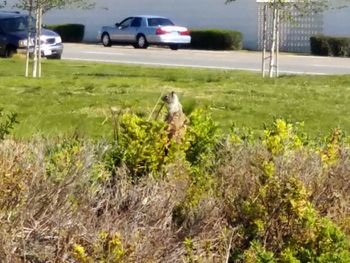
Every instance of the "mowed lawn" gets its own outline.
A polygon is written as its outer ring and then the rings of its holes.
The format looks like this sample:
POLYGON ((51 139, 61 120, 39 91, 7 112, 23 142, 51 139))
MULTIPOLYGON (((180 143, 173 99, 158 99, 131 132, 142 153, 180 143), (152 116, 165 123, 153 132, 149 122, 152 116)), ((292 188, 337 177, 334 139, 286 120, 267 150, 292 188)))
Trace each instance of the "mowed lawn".
POLYGON ((172 91, 178 92, 186 113, 198 107, 206 109, 220 126, 226 129, 234 123, 239 127, 248 127, 254 130, 263 130, 263 123, 271 123, 276 116, 295 122, 305 121, 305 130, 311 135, 327 134, 332 128, 342 127, 346 132, 350 132, 350 75, 342 76, 283 76, 277 79, 262 79, 260 74, 238 71, 234 71, 134 66, 81 62, 59 61, 43 61, 43 75, 41 79, 23 78, 25 61, 20 58, 13 59, 0 59, 0 107, 9 112, 17 112, 19 122, 12 133, 16 138, 28 138, 34 135, 55 136, 75 133, 94 138, 111 136, 112 132, 110 106, 129 110, 148 117, 161 94, 172 91))

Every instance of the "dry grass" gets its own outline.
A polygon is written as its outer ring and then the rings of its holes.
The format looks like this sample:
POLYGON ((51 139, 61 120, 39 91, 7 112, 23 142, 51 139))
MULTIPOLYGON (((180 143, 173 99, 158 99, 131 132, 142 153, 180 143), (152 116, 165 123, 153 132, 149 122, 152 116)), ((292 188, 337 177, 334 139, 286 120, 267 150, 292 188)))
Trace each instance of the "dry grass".
MULTIPOLYGON (((239 206, 242 202, 252 196, 257 195, 261 186, 258 179, 261 175, 260 160, 268 160, 269 154, 262 145, 238 146, 227 145, 220 150, 224 157, 214 173, 217 182, 211 192, 201 195, 197 204, 187 207, 180 220, 175 212, 186 203, 192 182, 187 167, 180 161, 172 164, 167 168, 168 174, 161 179, 155 179, 150 176, 143 178, 136 183, 130 180, 128 171, 123 167, 118 167, 112 178, 103 165, 103 155, 109 147, 106 143, 94 143, 87 141, 79 141, 72 147, 73 151, 62 157, 62 149, 57 156, 54 150, 57 144, 64 145, 63 140, 47 141, 40 139, 34 139, 30 142, 7 140, 0 142, 0 254, 1 262, 81 262, 74 255, 74 245, 80 244, 93 261, 101 260, 106 251, 107 240, 117 234, 120 239, 118 248, 121 252, 119 259, 101 262, 199 262, 228 262, 233 248, 245 246, 247 241, 242 239, 239 206), (108 237, 101 241, 101 233, 106 233, 108 237), (55 166, 50 166, 54 160, 55 166)), ((317 154, 294 151, 288 157, 277 160, 276 173, 279 178, 295 177, 301 179, 309 192, 309 199, 315 206, 320 214, 329 216, 349 233, 349 222, 350 214, 349 205, 350 175, 349 150, 343 149, 339 162, 330 168, 324 169, 317 154)))
MULTIPOLYGON (((89 143, 83 143, 80 150, 76 152, 71 166, 64 170, 65 174, 60 181, 54 181, 54 174, 47 175, 47 152, 53 145, 41 140, 27 144, 9 140, 0 142, 0 167, 2 182, 1 202, 0 211, 1 236, 0 257, 6 262, 22 262, 23 258, 27 262, 51 262, 72 261, 72 248, 74 244, 80 244, 90 252, 98 243, 101 232, 112 234, 119 233, 123 243, 123 248, 128 256, 125 262, 181 262, 188 256, 183 242, 186 237, 193 237, 195 256, 206 258, 208 262, 222 262, 218 247, 224 247, 224 231, 223 216, 220 210, 215 207, 215 200, 204 200, 199 207, 202 215, 189 223, 184 231, 183 226, 174 224, 173 214, 174 208, 185 199, 189 181, 185 174, 177 171, 182 171, 181 167, 169 167, 170 173, 166 180, 156 180, 147 177, 135 184, 130 181, 127 171, 123 168, 118 169, 112 179, 93 184, 91 179, 96 172, 102 174, 106 172, 102 166, 97 172, 93 165, 101 161, 95 158, 104 150, 106 145, 93 145, 89 143), (210 248, 205 249, 210 243, 210 248), (78 162, 80 166, 74 166, 78 162)), ((56 175, 63 171, 58 169, 56 175)))

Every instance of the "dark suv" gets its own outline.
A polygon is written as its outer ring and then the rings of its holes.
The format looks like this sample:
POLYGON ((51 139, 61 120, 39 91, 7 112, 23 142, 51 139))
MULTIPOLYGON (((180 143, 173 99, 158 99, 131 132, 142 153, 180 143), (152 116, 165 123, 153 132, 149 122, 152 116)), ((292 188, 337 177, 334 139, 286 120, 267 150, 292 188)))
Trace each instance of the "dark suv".
MULTIPOLYGON (((22 14, 18 12, 10 12, 0 11, 0 55, 6 57, 11 57, 15 53, 25 53, 27 46, 28 15, 22 14)), ((40 40, 41 50, 42 56, 45 57, 55 59, 60 59, 63 51, 63 46, 61 38, 58 34, 50 30, 42 29, 40 40)), ((34 33, 32 33, 29 45, 30 51, 32 54, 34 47, 33 49, 34 37, 34 33)), ((33 18, 33 25, 35 22, 33 18)))

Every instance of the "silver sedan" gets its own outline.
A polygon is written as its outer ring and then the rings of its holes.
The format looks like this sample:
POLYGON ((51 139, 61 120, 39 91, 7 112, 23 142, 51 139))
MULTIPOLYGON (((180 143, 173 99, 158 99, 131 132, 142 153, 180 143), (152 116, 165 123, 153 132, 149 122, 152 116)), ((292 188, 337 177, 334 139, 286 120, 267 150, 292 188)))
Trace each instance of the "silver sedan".
POLYGON ((125 19, 121 22, 114 25, 116 26, 103 26, 98 35, 98 38, 104 46, 108 47, 114 44, 130 44, 137 48, 147 48, 150 44, 159 45, 164 45, 168 46, 173 50, 177 50, 180 46, 189 44, 191 41, 190 31, 185 27, 177 26, 168 18, 157 16, 133 16, 125 19))

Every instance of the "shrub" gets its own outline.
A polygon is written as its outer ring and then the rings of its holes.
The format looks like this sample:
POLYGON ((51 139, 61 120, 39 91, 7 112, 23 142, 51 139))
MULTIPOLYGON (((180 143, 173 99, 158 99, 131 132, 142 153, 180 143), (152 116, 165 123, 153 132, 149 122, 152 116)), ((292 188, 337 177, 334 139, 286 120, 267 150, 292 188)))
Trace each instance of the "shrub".
POLYGON ((212 29, 206 30, 191 30, 191 48, 198 49, 221 50, 240 50, 242 47, 242 33, 237 31, 228 30, 212 29))
MULTIPOLYGON (((343 186, 348 184, 344 181, 336 186, 331 186, 325 181, 320 183, 320 178, 328 177, 326 171, 334 166, 323 166, 324 162, 329 163, 328 159, 324 160, 321 154, 330 152, 332 164, 339 163, 339 155, 344 144, 344 134, 338 129, 333 131, 320 150, 312 143, 300 129, 300 124, 295 125, 287 122, 282 119, 276 119, 272 125, 265 125, 264 136, 251 145, 237 144, 237 139, 231 142, 237 146, 231 148, 231 154, 226 152, 225 156, 230 156, 229 167, 220 169, 226 173, 224 178, 217 180, 219 185, 218 190, 219 195, 223 196, 230 208, 227 208, 229 220, 233 226, 238 228, 243 239, 233 244, 234 249, 231 254, 232 262, 346 262, 350 261, 349 241, 345 235, 329 218, 324 216, 337 206, 336 204, 324 209, 321 214, 321 206, 332 201, 324 201, 325 196, 333 196, 325 188, 338 195, 341 202, 348 203, 347 197, 343 195, 343 186), (322 205, 316 204, 315 199, 321 199, 322 205), (315 176, 314 172, 323 174, 315 176)), ((337 210, 337 216, 332 219, 345 217, 337 210)), ((340 175, 330 180, 338 180, 344 176, 340 175)))
POLYGON ((94 207, 98 206, 95 196, 102 190, 94 182, 97 173, 103 174, 103 169, 98 170, 96 157, 99 156, 104 146, 99 149, 86 141, 76 141, 75 139, 70 142, 65 139, 65 141, 57 140, 53 142, 34 140, 30 143, 22 143, 9 140, 0 141, 0 243, 9 242, 13 244, 20 242, 24 246, 15 252, 11 245, 0 246, 0 258, 5 262, 21 262, 17 258, 22 258, 24 254, 23 250, 30 250, 25 257, 27 262, 47 262, 55 258, 54 251, 50 248, 58 236, 66 240, 59 244, 63 252, 71 245, 67 240, 81 232, 80 224, 82 220, 80 216, 89 215, 95 215, 94 207), (23 223, 30 229, 25 239, 18 234, 23 232, 23 223), (44 224, 47 226, 38 231, 33 224, 44 224), (80 213, 80 209, 84 209, 85 213, 80 213), (64 233, 58 229, 65 229, 64 233), (67 170, 65 164, 70 167, 67 170))
POLYGON ((46 28, 47 28, 54 31, 60 35, 61 37, 63 42, 81 42, 83 39, 85 26, 81 24, 59 24, 55 25, 47 25, 46 28))
POLYGON ((203 165, 205 162, 212 161, 215 156, 215 147, 220 137, 220 131, 218 127, 212 119, 210 115, 206 114, 201 110, 195 110, 189 115, 190 123, 186 135, 186 141, 190 144, 186 152, 186 160, 190 162, 193 165, 203 165))
POLYGON ((126 247, 123 243, 121 236, 117 233, 111 234, 104 231, 100 233, 98 238, 95 244, 94 244, 86 250, 82 245, 78 244, 73 245, 72 254, 73 258, 79 262, 86 263, 100 262, 101 263, 113 263, 124 262, 127 258, 133 251, 132 246, 126 247))
POLYGON ((0 140, 3 140, 6 135, 8 135, 13 128, 14 123, 18 123, 17 118, 17 114, 13 113, 7 114, 4 113, 2 108, 0 108, 0 140))
POLYGON ((192 167, 194 172, 198 170, 195 168, 202 167, 207 168, 212 165, 215 157, 215 147, 220 137, 220 131, 209 115, 205 114, 202 110, 195 110, 189 116, 189 122, 186 133, 182 143, 178 144, 171 140, 169 141, 166 129, 166 124, 164 121, 154 120, 149 121, 134 114, 127 113, 123 114, 118 117, 118 125, 115 145, 107 157, 110 168, 124 164, 131 173, 134 178, 152 173, 154 175, 158 174, 164 170, 164 166, 170 163, 176 159, 182 158, 188 162, 192 167))
POLYGON ((148 121, 134 114, 126 113, 119 117, 118 122, 117 140, 112 151, 108 157, 110 166, 119 166, 123 163, 128 168, 134 178, 143 176, 149 173, 156 174, 161 170, 162 166, 172 159, 172 154, 174 151, 172 140, 168 143, 168 136, 165 127, 165 122, 152 120, 153 121, 148 121))
POLYGON ((133 165, 145 164, 144 175, 158 165, 163 158, 162 141, 165 123, 161 121, 147 121, 132 114, 121 114, 116 125, 116 143, 89 141, 82 138, 59 138, 52 141, 36 139, 32 141, 0 140, 0 258, 5 262, 138 262, 142 259, 148 262, 235 262, 239 263, 310 262, 350 262, 349 224, 350 150, 348 138, 340 129, 336 129, 324 140, 316 142, 304 136, 297 125, 278 119, 265 127, 264 133, 253 139, 250 134, 236 129, 224 137, 209 116, 199 111, 193 111, 189 116, 189 123, 184 147, 176 148, 182 158, 167 159, 166 176, 162 177, 143 176, 136 181, 130 179, 133 165), (119 158, 131 169, 115 169, 114 179, 103 165, 105 152, 112 147, 119 147, 119 158))
POLYGON ((293 126, 292 124, 285 121, 281 119, 276 119, 271 127, 265 127, 264 134, 264 138, 263 142, 267 147, 268 151, 273 155, 278 155, 283 153, 288 150, 296 149, 302 145, 302 139, 298 132, 299 128, 299 124, 293 126))
POLYGON ((346 57, 350 56, 350 38, 342 37, 335 37, 320 35, 315 35, 317 36, 312 36, 310 39, 311 53, 315 55, 330 56, 337 56, 346 57))

